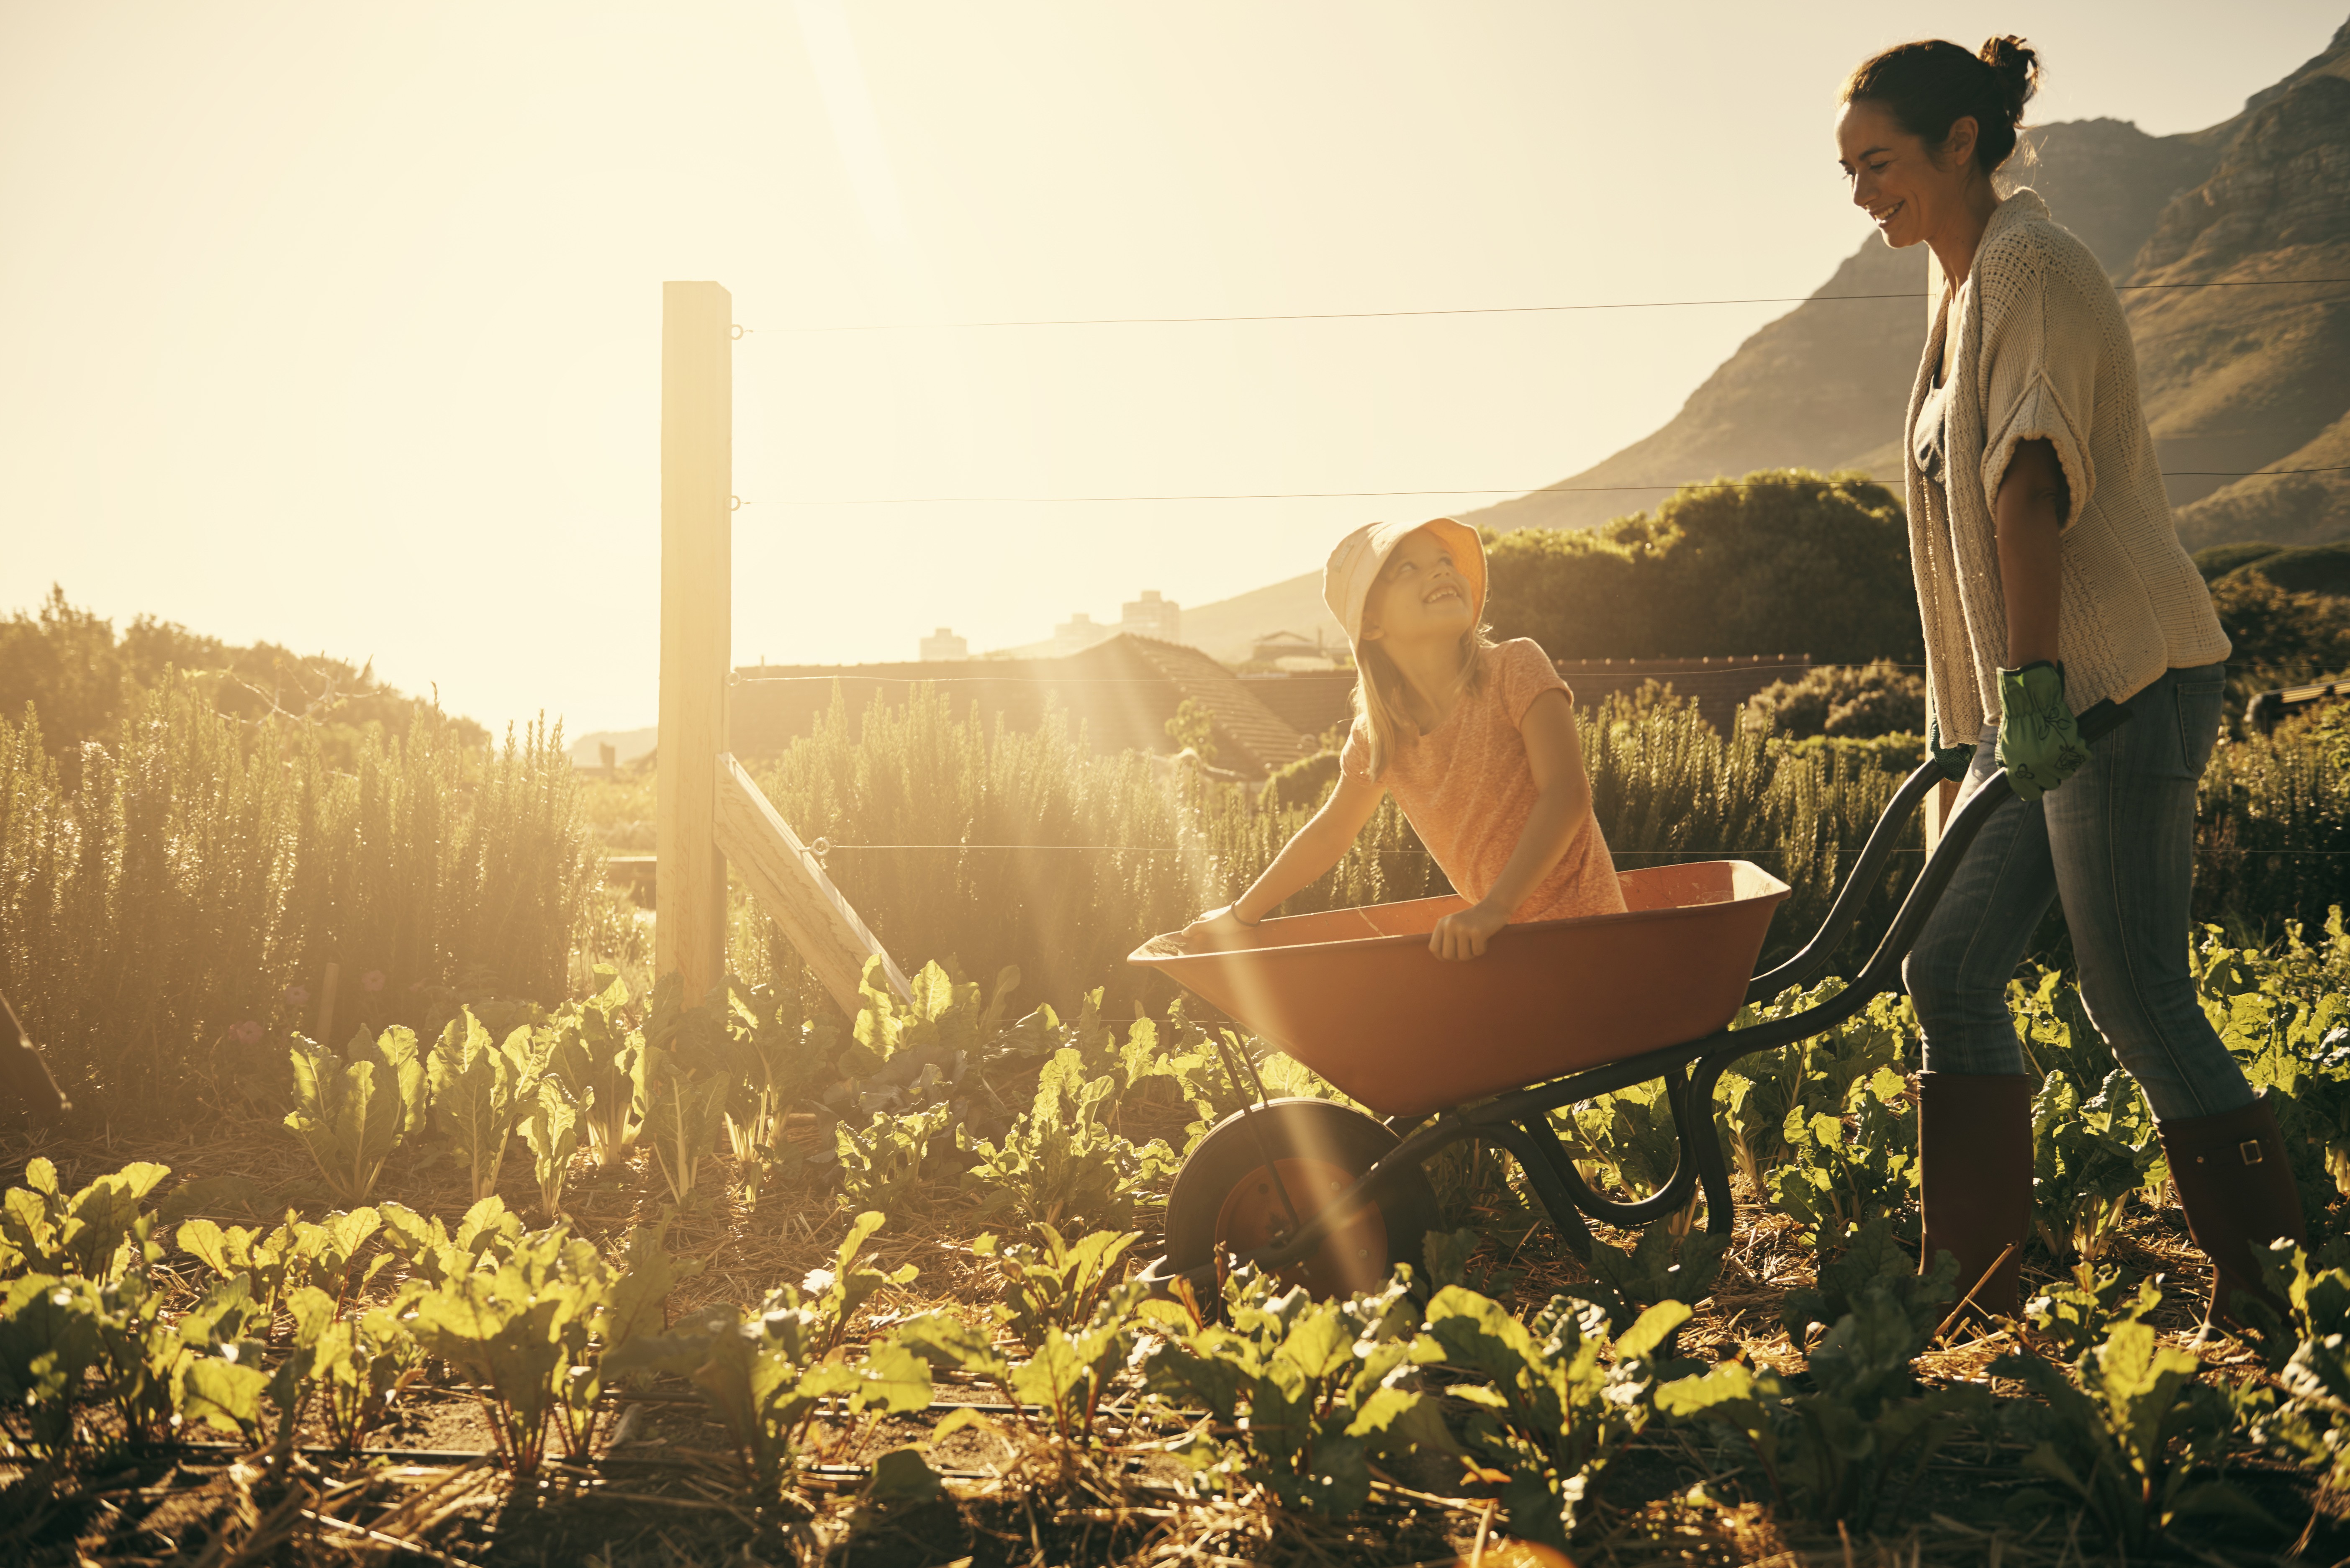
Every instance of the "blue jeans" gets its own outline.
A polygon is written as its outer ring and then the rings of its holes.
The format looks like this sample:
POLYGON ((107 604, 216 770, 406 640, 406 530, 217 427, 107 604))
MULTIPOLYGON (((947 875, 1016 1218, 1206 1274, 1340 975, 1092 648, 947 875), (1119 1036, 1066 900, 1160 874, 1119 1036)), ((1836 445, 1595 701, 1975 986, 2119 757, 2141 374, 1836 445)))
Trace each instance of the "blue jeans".
MULTIPOLYGON (((2213 752, 2222 714, 2225 665, 2171 670, 2128 701, 2134 718, 2090 746, 2090 759, 2077 774, 2034 803, 2012 800, 2000 807, 1974 840, 1905 964, 1903 978, 1923 1027, 1926 1070, 1958 1075, 2018 1074, 2026 1068, 2004 992, 2052 899, 2061 898, 2077 963, 2082 1001, 2103 1038, 2141 1086, 2158 1121, 2212 1115, 2247 1106, 2253 1093, 2199 1005, 2189 961, 2197 781, 2213 752)), ((1980 742, 1965 786, 1970 790, 1998 769, 1995 727, 1980 742)))

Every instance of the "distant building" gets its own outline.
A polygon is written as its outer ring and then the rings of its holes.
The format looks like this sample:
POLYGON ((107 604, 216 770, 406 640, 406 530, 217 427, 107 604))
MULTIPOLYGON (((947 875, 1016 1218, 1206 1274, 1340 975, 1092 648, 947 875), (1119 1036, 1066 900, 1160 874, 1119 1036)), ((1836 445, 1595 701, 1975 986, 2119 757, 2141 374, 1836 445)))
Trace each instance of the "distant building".
POLYGON ((1111 631, 1082 652, 1064 659, 1008 658, 909 664, 743 667, 730 691, 730 744, 742 756, 774 756, 816 729, 838 697, 857 714, 877 701, 902 703, 910 691, 931 681, 951 681, 951 704, 958 717, 975 706, 984 725, 1031 733, 1048 723, 1065 724, 1101 753, 1137 750, 1166 755, 1175 749, 1165 725, 1187 698, 1209 711, 1218 767, 1254 778, 1314 749, 1315 743, 1261 701, 1256 694, 1298 678, 1272 678, 1263 685, 1236 675, 1201 649, 1111 631))
POLYGON ((1094 623, 1087 613, 1080 611, 1073 615, 1070 620, 1055 628, 1052 641, 1053 657, 1065 657, 1080 652, 1118 634, 1118 628, 1094 623))
POLYGON ((1299 633, 1284 630, 1277 630, 1261 635, 1253 641, 1250 658, 1252 662, 1275 664, 1285 658, 1327 658, 1320 635, 1310 639, 1299 633))
POLYGON ((920 639, 920 660, 926 663, 962 660, 970 658, 967 639, 951 632, 950 628, 941 627, 931 636, 920 639))
POLYGON ((1121 607, 1120 630, 1126 634, 1150 638, 1168 642, 1180 642, 1180 606, 1163 598, 1159 590, 1143 590, 1139 600, 1124 604, 1121 607))

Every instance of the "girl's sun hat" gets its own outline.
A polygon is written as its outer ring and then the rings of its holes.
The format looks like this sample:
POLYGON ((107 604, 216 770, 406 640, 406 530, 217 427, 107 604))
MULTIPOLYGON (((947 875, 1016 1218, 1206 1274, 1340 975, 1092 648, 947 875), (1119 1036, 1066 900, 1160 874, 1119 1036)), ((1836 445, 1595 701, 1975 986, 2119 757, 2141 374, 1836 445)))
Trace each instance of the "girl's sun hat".
POLYGON ((1359 644, 1364 609, 1370 590, 1390 554, 1404 538, 1424 528, 1433 532, 1446 547, 1470 592, 1473 622, 1482 622, 1487 592, 1487 564, 1482 538, 1476 530, 1448 516, 1419 524, 1372 523, 1349 533, 1334 550, 1326 566, 1324 593, 1326 603, 1343 628, 1350 645, 1359 644))

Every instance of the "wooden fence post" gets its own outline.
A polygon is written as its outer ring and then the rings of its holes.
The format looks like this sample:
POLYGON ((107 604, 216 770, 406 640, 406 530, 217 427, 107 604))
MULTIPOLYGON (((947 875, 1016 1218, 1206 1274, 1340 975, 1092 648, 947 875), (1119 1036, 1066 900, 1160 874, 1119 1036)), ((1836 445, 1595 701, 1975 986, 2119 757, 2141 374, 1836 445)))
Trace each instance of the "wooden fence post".
POLYGON ((681 973, 687 1005, 694 1004, 724 977, 727 927, 727 866, 714 839, 718 757, 728 746, 728 686, 731 659, 731 547, 732 306, 730 291, 715 282, 667 282, 663 286, 660 697, 657 770, 655 974, 681 973))

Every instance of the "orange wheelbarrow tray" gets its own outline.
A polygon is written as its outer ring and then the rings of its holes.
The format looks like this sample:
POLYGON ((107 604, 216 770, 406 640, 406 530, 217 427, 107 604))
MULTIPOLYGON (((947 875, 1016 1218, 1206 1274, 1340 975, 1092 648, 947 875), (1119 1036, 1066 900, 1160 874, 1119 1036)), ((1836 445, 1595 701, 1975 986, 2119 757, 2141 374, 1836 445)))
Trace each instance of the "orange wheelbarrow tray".
MULTIPOLYGON (((1168 1199, 1167 1253, 1146 1272, 1158 1283, 1185 1276, 1209 1300, 1218 1254, 1333 1292, 1375 1284, 1396 1261, 1419 1262, 1420 1237, 1436 1220, 1423 1162, 1451 1144, 1476 1137, 1510 1150, 1546 1215, 1582 1256, 1593 1243, 1585 1216, 1629 1228, 1679 1210, 1701 1189, 1711 1231, 1730 1232, 1734 1212, 1712 1103, 1718 1079, 1739 1058, 1823 1034, 1900 985, 1900 966, 1978 831, 2013 792, 2002 770, 1967 795, 1857 976, 1825 1003, 1740 1031, 1727 1028, 1742 1006, 1814 981, 1855 926, 1917 808, 1943 778, 1930 760, 1908 775, 1873 829, 1819 929, 1796 955, 1762 974, 1752 974, 1787 885, 1744 860, 1700 862, 1625 873, 1626 913, 1504 928, 1478 960, 1443 962, 1427 951, 1428 931, 1461 899, 1432 898, 1263 921, 1244 947, 1193 953, 1175 935, 1153 938, 1128 959, 1173 979, 1378 1115, 1313 1099, 1268 1100, 1246 1053, 1218 1046, 1256 1099, 1218 1124, 1188 1156, 1168 1199), (1567 1156, 1548 1116, 1554 1108, 1661 1078, 1679 1144, 1674 1174, 1652 1195, 1627 1202, 1595 1193, 1567 1156)), ((2128 719, 2128 710, 2103 701, 2079 718, 2083 738, 2094 741, 2128 719)))

